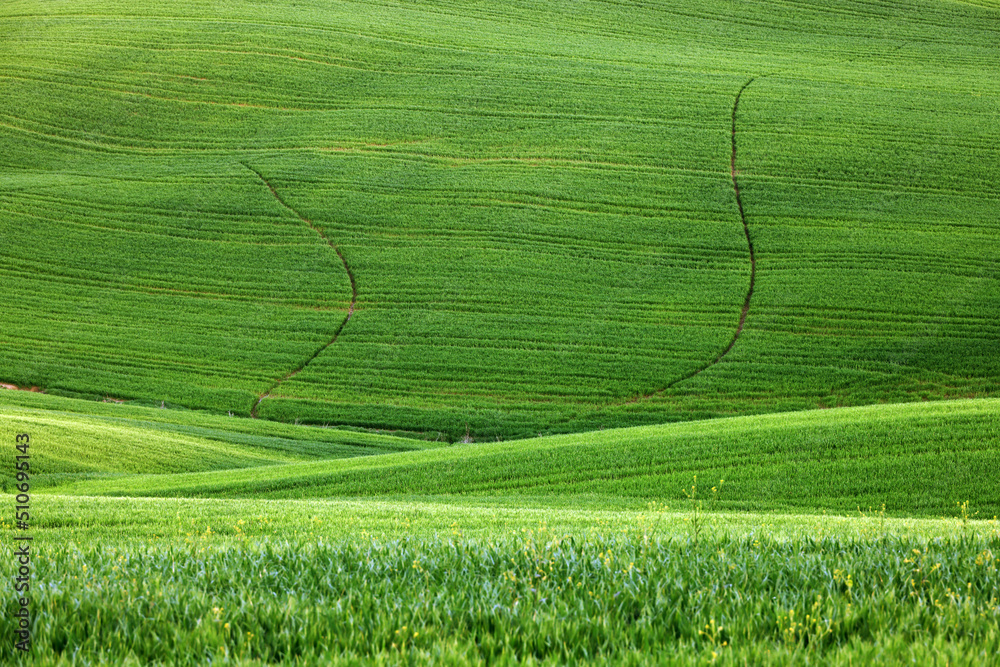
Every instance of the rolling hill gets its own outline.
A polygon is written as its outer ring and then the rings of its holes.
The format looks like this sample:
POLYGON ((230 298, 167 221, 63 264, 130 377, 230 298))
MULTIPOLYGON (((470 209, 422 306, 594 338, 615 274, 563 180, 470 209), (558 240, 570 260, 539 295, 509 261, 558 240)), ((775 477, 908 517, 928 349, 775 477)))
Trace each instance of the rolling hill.
POLYGON ((642 4, 518 2, 496 7, 464 2, 284 2, 255 4, 8 1, 0 11, 0 310, 5 316, 0 381, 63 395, 183 407, 280 420, 434 432, 481 439, 820 407, 998 395, 998 216, 1000 74, 995 5, 926 0, 884 3, 672 1, 642 4))
MULTIPOLYGON (((69 475, 41 476, 50 493, 90 496, 94 495, 248 498, 360 498, 455 502, 487 498, 498 506, 525 506, 569 503, 599 508, 644 507, 650 502, 685 505, 685 492, 698 478, 703 496, 722 479, 718 508, 745 511, 788 511, 849 513, 880 508, 894 516, 954 516, 960 503, 968 502, 982 519, 1000 514, 993 472, 1000 468, 1000 401, 989 399, 810 411, 611 430, 505 442, 481 443, 353 458, 360 448, 326 446, 327 455, 312 442, 298 450, 248 452, 235 444, 225 446, 232 461, 214 462, 200 443, 179 442, 177 434, 149 430, 146 422, 111 427, 94 425, 103 440, 121 445, 106 448, 111 464, 104 470, 125 473, 87 480, 69 475), (157 468, 155 458, 161 451, 172 467, 157 468)), ((4 419, 5 431, 33 430, 50 457, 71 458, 84 444, 87 423, 77 420, 62 424, 65 431, 43 430, 40 418, 31 413, 4 419)))
POLYGON ((0 533, 21 551, 0 561, 0 578, 27 584, 2 604, 0 663, 48 665, 665 664, 989 664, 1000 651, 1000 323, 1000 4, 995 0, 512 0, 277 0, 260 4, 227 0, 8 0, 0 5, 0 387, 0 533))

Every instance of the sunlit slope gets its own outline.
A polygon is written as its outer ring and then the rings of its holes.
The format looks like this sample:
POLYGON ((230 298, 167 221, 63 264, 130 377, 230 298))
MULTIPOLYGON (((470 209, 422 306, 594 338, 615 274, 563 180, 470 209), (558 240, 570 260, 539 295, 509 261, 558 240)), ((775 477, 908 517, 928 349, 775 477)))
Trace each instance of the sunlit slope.
POLYGON ((721 507, 763 510, 784 508, 843 511, 886 505, 887 511, 908 514, 952 514, 957 502, 969 501, 976 510, 991 516, 999 511, 995 471, 1000 468, 1000 400, 982 400, 852 408, 725 419, 426 450, 359 459, 284 465, 208 474, 182 474, 75 483, 59 488, 60 493, 97 495, 228 496, 234 497, 317 498, 336 496, 419 496, 424 495, 509 496, 512 503, 529 496, 586 496, 618 503, 624 500, 678 502, 697 474, 702 495, 724 478, 721 507))
POLYGON ((198 471, 215 471, 242 467, 371 455, 421 448, 418 442, 383 435, 334 430, 137 407, 99 404, 40 396, 32 400, 13 401, 10 392, 0 395, 0 437, 10 444, 8 454, 0 464, 0 481, 6 491, 13 491, 16 434, 27 433, 31 439, 29 451, 33 489, 83 477, 150 473, 159 474, 198 471))
POLYGON ((0 308, 5 314, 0 381, 78 395, 248 413, 258 400, 260 417, 432 431, 479 437, 836 404, 997 393, 997 368, 984 352, 997 337, 985 316, 996 304, 996 134, 998 34, 995 8, 934 1, 906 3, 660 3, 634 7, 608 3, 519 3, 487 8, 466 2, 374 3, 6 3, 0 13, 0 308), (731 176, 734 95, 753 76, 737 118, 737 171, 758 263, 745 329, 730 353, 712 365, 734 336, 750 283, 751 262, 731 176), (926 240, 899 237, 916 224, 926 240), (876 155, 880 180, 864 176, 876 155))
POLYGON ((757 256, 757 278, 750 319, 737 347, 720 365, 677 390, 697 394, 727 393, 740 386, 745 393, 733 406, 784 405, 810 399, 822 406, 919 398, 976 396, 995 392, 1000 381, 1000 262, 1000 195, 995 187, 1000 180, 1000 105, 995 78, 1000 55, 995 49, 979 49, 972 45, 900 40, 895 65, 868 62, 863 56, 839 66, 760 76, 742 94, 737 121, 739 181, 757 256), (906 61, 919 56, 925 64, 908 70, 906 61))

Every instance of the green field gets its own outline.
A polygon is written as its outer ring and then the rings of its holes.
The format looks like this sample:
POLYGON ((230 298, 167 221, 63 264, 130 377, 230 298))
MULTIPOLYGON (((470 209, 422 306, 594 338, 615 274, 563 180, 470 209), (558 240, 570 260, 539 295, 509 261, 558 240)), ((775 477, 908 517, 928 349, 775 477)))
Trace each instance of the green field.
MULTIPOLYGON (((1000 534, 997 471, 1000 448, 996 399, 849 408, 711 420, 512 441, 438 447, 390 436, 13 393, 5 394, 0 433, 5 444, 3 482, 13 502, 15 434, 30 432, 34 595, 31 664, 404 664, 563 664, 567 662, 720 664, 851 664, 860 662, 982 665, 1000 650, 1000 534), (17 405, 21 403, 62 404, 62 411, 17 405)), ((17 602, 8 597, 0 621, 0 635, 14 636, 17 602)), ((24 531, 4 516, 0 525, 8 540, 24 531)), ((0 647, 4 660, 22 660, 7 642, 0 647)), ((0 576, 12 581, 15 569, 5 560, 0 576)))
MULTIPOLYGON (((0 398, 0 524, 5 544, 32 533, 31 654, 13 649, 19 601, 7 585, 0 606, 0 663, 45 665, 360 664, 990 664, 1000 652, 1000 194, 1000 4, 995 0, 743 0, 290 1, 7 0, 0 8, 0 379, 0 398), (31 434, 29 473, 15 469, 19 433, 31 434), (30 483, 30 528, 13 517, 30 483)), ((0 578, 17 581, 13 557, 3 558, 0 578)))
MULTIPOLYGON (((39 498, 33 577, 44 583, 34 597, 33 664, 441 664, 561 664, 583 662, 605 664, 865 664, 989 664, 1000 648, 1000 529, 996 521, 904 520, 876 516, 845 518, 749 514, 701 515, 706 523, 695 533, 693 509, 632 511, 504 508, 405 502, 117 499, 46 496, 39 498)), ((3 635, 13 635, 15 604, 7 600, 0 624, 3 635)), ((13 648, 4 641, 0 656, 14 663, 13 648)), ((13 569, 4 561, 0 573, 13 579, 13 569)))
POLYGON ((259 417, 465 435, 479 439, 839 405, 999 395, 997 194, 1000 160, 997 6, 946 2, 743 3, 707 0, 645 4, 518 2, 499 10, 462 2, 237 4, 8 2, 0 12, 0 195, 4 333, 0 381, 70 395, 248 414, 261 397, 259 417), (735 334, 752 279, 748 239, 756 250, 753 291, 738 345, 714 364, 735 334), (741 189, 747 235, 735 199, 734 180, 741 189))
MULTIPOLYGON (((989 478, 1000 468, 1000 400, 987 400, 857 408, 724 419, 503 442, 471 444, 361 458, 332 458, 328 460, 256 460, 210 466, 208 457, 191 448, 196 464, 175 453, 176 467, 188 466, 194 471, 156 470, 143 462, 149 451, 170 451, 172 438, 160 446, 124 430, 106 427, 100 435, 120 469, 158 473, 76 481, 72 476, 60 475, 54 492, 87 495, 276 498, 451 496, 489 496, 502 503, 533 497, 588 499, 597 504, 618 503, 642 508, 647 502, 682 503, 684 491, 699 474, 703 491, 725 479, 724 508, 748 511, 790 510, 847 512, 884 505, 892 515, 951 516, 959 503, 968 501, 987 518, 1000 514, 999 486, 989 478)), ((79 440, 71 423, 65 433, 40 433, 55 457, 79 440)), ((8 442, 15 432, 38 430, 31 415, 0 423, 8 442)))

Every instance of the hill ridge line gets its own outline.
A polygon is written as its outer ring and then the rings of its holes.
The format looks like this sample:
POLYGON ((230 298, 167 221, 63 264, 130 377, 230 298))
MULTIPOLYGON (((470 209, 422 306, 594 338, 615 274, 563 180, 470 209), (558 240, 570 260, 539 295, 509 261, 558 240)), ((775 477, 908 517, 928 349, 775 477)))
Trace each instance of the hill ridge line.
POLYGON ((306 224, 311 229, 334 251, 340 260, 348 277, 352 292, 352 296, 347 314, 329 341, 318 349, 315 353, 299 366, 277 380, 263 393, 259 397, 252 407, 250 413, 252 418, 257 418, 257 411, 262 401, 269 396, 284 382, 300 372, 335 342, 353 315, 357 300, 357 290, 355 278, 344 256, 336 244, 331 241, 328 237, 307 218, 287 203, 279 194, 272 184, 256 169, 243 162, 239 163, 253 173, 270 191, 276 201, 306 224))

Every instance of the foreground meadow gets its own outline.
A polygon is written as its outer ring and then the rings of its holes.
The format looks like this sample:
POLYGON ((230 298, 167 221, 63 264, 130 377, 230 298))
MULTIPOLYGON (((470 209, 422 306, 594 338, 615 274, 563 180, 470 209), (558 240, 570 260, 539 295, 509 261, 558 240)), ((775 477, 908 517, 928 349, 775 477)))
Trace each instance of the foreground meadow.
MULTIPOLYGON (((32 664, 474 664, 659 663, 665 660, 682 664, 843 664, 856 663, 985 664, 1000 650, 1000 528, 996 522, 845 517, 697 514, 693 505, 679 512, 574 510, 323 501, 264 501, 70 498, 46 497, 36 533, 41 556, 36 559, 32 664)), ((0 635, 14 631, 11 613, 2 614, 0 635)), ((0 651, 5 661, 16 657, 6 641, 0 651)))

